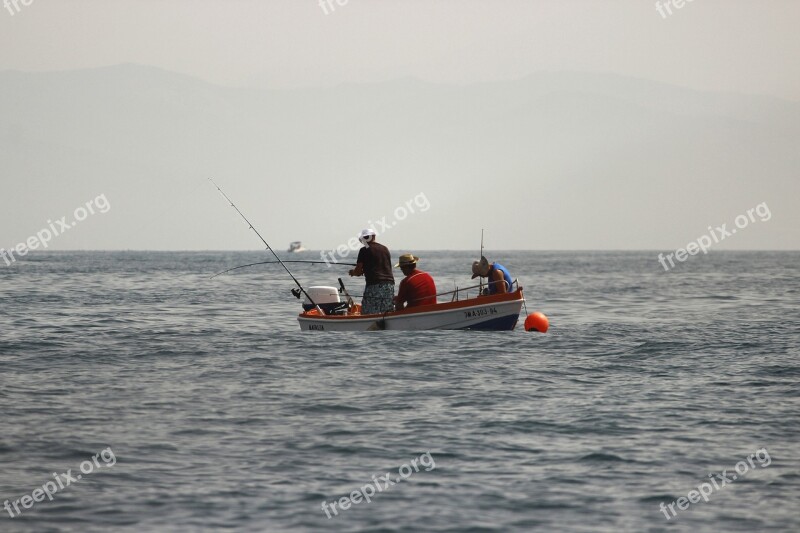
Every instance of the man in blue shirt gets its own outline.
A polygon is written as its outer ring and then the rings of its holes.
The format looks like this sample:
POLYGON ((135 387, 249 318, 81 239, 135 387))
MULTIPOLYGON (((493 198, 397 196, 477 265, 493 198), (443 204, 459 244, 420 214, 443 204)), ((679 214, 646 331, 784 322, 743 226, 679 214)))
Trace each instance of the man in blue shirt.
POLYGON ((513 281, 508 269, 502 265, 496 262, 490 264, 486 258, 482 256, 480 261, 474 261, 472 267, 472 280, 478 276, 488 278, 488 286, 486 294, 492 295, 495 294, 503 294, 510 291, 513 281))

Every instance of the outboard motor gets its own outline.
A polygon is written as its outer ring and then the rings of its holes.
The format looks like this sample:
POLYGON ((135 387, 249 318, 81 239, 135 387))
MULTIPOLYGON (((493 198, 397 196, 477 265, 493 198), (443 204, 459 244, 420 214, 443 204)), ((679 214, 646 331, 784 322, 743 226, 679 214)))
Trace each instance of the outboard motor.
MULTIPOLYGON (((347 308, 347 302, 342 302, 337 288, 328 286, 316 286, 305 289, 309 297, 327 314, 338 314, 344 312, 347 308)), ((304 311, 309 311, 315 307, 309 300, 307 296, 302 303, 304 311)))

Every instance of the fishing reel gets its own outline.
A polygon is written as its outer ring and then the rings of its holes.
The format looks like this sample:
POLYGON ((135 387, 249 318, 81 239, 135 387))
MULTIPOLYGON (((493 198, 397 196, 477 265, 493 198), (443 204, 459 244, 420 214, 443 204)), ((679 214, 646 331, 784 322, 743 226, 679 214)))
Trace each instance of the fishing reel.
POLYGON ((300 289, 299 288, 295 288, 290 291, 295 298, 300 299, 302 293, 300 289))

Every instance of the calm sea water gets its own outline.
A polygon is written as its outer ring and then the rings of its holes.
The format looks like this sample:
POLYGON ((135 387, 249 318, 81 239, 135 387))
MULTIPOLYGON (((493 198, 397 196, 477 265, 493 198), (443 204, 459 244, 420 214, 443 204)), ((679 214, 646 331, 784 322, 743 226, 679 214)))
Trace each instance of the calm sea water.
MULTIPOLYGON (((0 531, 733 531, 800 531, 800 330, 800 253, 715 253, 691 258, 672 272, 664 272, 653 252, 500 252, 487 255, 504 263, 525 287, 529 310, 547 313, 552 329, 545 335, 523 332, 419 332, 301 333, 295 319, 300 305, 289 293, 293 283, 275 266, 255 267, 210 280, 208 275, 228 267, 269 258, 263 253, 85 253, 38 253, 0 271, 0 504, 9 499, 12 511, 0 509, 0 531), (719 487, 683 511, 673 503, 712 478, 719 487), (382 485, 374 497, 342 510, 339 499, 376 482, 382 485), (48 497, 36 488, 82 470, 88 472, 48 497), (666 519, 661 503, 672 503, 677 516, 666 519), (338 514, 323 511, 322 502, 337 502, 338 514), (408 478, 385 488, 384 475, 408 478)), ((421 251, 421 267, 433 273, 441 290, 468 285, 472 253, 421 251)), ((297 277, 308 285, 335 285, 348 267, 293 265, 297 277)), ((363 282, 351 280, 348 287, 360 294, 363 282)))

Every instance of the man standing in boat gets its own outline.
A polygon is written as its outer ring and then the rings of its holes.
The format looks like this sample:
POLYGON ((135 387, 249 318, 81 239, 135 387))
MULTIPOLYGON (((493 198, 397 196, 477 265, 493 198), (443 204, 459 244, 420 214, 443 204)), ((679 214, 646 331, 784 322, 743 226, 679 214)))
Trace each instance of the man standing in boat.
POLYGON ((405 277, 400 283, 397 296, 395 298, 395 309, 399 310, 407 307, 411 307, 423 305, 436 304, 436 288, 433 278, 427 273, 417 268, 417 263, 420 259, 412 254, 405 254, 400 256, 399 263, 394 267, 400 267, 405 277))
POLYGON ((366 285, 362 302, 361 314, 371 314, 387 312, 393 310, 394 286, 394 278, 392 272, 392 266, 391 255, 387 247, 375 241, 376 234, 374 230, 366 229, 361 232, 359 239, 364 246, 359 251, 355 268, 349 271, 350 276, 365 276, 366 285))
POLYGON ((472 267, 472 280, 478 276, 488 278, 488 286, 485 293, 489 295, 506 293, 510 291, 513 280, 507 268, 496 262, 490 264, 486 258, 482 256, 480 261, 474 261, 472 267))

